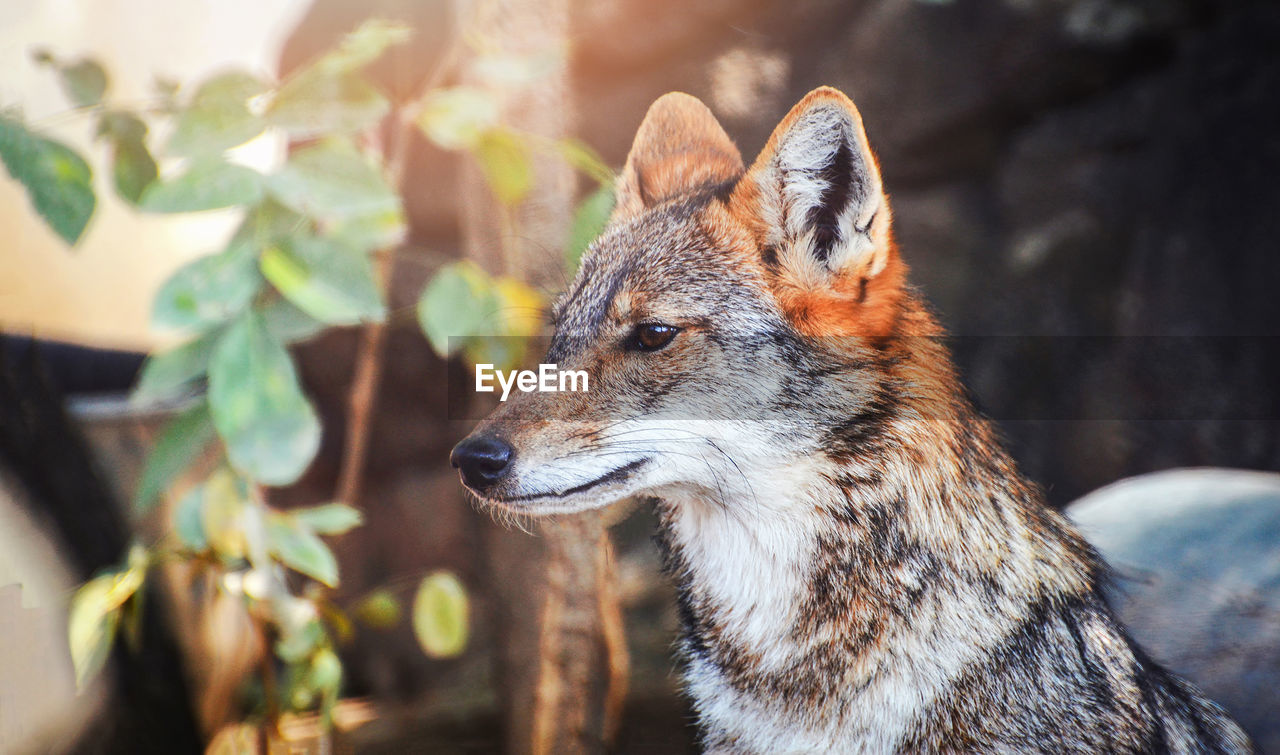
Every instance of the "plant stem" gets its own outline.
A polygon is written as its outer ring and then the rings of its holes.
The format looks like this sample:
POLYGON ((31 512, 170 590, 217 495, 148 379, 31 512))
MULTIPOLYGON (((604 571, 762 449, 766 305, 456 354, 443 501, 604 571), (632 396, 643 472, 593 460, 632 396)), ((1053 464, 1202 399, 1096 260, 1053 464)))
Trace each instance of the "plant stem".
POLYGON ((264 620, 259 616, 255 616, 253 620, 257 625, 258 632, 263 646, 268 651, 262 653, 259 663, 265 701, 267 724, 260 730, 263 742, 263 753, 267 753, 266 744, 271 735, 278 734, 281 713, 278 698, 279 692, 274 663, 274 655, 270 650, 272 643, 264 620))
MULTIPOLYGON (((337 500, 354 505, 358 499, 362 488, 371 422, 384 361, 387 321, 369 323, 363 329, 358 347, 348 407, 344 449, 336 496, 337 500)), ((390 129, 390 149, 386 168, 390 185, 401 195, 413 122, 400 116, 390 129)), ((389 280, 395 260, 395 248, 386 248, 375 252, 375 273, 378 284, 385 297, 389 299, 389 280)))
MULTIPOLYGON (((362 489, 371 419, 376 404, 377 390, 384 361, 386 331, 391 322, 390 311, 385 322, 367 324, 361 335, 349 398, 344 449, 335 499, 354 505, 362 489)), ((457 65, 461 50, 460 42, 454 41, 425 83, 422 94, 397 109, 394 122, 390 129, 390 147, 386 167, 389 184, 402 196, 409 147, 421 101, 430 90, 438 86, 457 65)), ((380 290, 389 300, 389 280, 396 258, 396 247, 375 252, 375 273, 380 290)))
POLYGON ((606 527, 601 532, 595 552, 598 560, 596 590, 604 647, 607 675, 603 719, 604 741, 609 744, 616 740, 630 686, 631 662, 625 634, 625 625, 618 585, 614 550, 606 527))

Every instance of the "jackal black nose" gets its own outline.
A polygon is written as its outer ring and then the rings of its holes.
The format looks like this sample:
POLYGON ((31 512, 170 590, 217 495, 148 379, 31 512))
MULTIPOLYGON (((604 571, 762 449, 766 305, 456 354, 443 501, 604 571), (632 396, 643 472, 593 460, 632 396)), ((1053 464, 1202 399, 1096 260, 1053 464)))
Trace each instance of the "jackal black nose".
POLYGON ((515 451, 504 441, 492 435, 473 435, 465 439, 455 446, 451 453, 450 461, 452 466, 460 470, 462 478, 466 485, 477 491, 482 491, 500 480, 509 470, 515 451))

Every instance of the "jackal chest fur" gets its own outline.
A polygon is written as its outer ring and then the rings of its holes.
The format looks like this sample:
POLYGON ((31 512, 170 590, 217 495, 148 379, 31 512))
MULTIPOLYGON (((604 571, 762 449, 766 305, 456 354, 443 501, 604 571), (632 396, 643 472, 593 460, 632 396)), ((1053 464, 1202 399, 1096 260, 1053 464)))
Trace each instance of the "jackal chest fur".
MULTIPOLYGON (((708 749, 741 752, 896 751, 915 736, 936 706, 950 704, 953 684, 1001 638, 1013 634, 1044 587, 1032 578, 1035 558, 1055 558, 1053 551, 1037 554, 1016 544, 974 537, 976 548, 957 548, 951 537, 964 537, 962 521, 948 520, 927 497, 951 495, 946 481, 920 479, 922 490, 898 483, 891 475, 905 461, 881 458, 880 472, 818 455, 757 475, 745 472, 734 493, 742 499, 718 501, 724 490, 671 495, 658 503, 665 567, 677 586, 684 633, 680 644, 687 692, 695 702, 708 749)), ((1084 574, 1047 574, 1056 589, 1082 589, 1084 574)), ((986 493, 996 499, 1007 493, 990 489, 986 493)))

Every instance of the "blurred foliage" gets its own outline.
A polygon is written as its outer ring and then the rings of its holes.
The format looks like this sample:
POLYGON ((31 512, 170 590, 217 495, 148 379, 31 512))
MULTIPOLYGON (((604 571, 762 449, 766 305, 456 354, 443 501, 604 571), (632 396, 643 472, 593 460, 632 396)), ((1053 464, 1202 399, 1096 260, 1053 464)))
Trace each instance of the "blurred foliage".
POLYGON ((536 333, 541 324, 543 298, 527 285, 508 277, 494 278, 470 260, 444 265, 422 292, 417 309, 419 324, 434 349, 444 357, 461 352, 471 363, 490 363, 507 366, 517 366, 525 357, 526 338, 536 333))
POLYGON ((381 629, 388 629, 398 625, 402 616, 402 610, 400 602, 390 590, 380 588, 361 599, 355 606, 354 615, 364 624, 371 627, 381 629))
POLYGON ((82 236, 97 202, 92 188, 92 172, 85 160, 63 144, 37 135, 26 129, 19 118, 10 113, 0 113, 0 157, 11 176, 24 185, 35 209, 61 238, 73 244, 82 236))
POLYGON ((450 657, 459 654, 465 645, 468 634, 468 602, 467 595, 462 585, 455 576, 447 572, 440 571, 428 575, 420 584, 413 603, 413 627, 419 642, 427 653, 436 657, 450 657))
MULTIPOLYGON (((293 484, 315 459, 322 430, 317 411, 301 385, 288 346, 332 327, 385 322, 389 310, 371 256, 392 251, 406 236, 404 211, 392 158, 376 148, 391 103, 362 72, 388 48, 409 39, 407 27, 371 19, 346 36, 338 46, 278 83, 241 70, 225 70, 190 85, 157 80, 155 101, 134 110, 109 101, 110 77, 93 59, 62 60, 44 50, 35 59, 53 70, 71 104, 94 121, 94 138, 103 144, 115 194, 140 212, 173 214, 235 208, 243 219, 227 243, 177 269, 155 293, 152 325, 187 336, 183 343, 148 356, 133 395, 135 403, 181 406, 152 447, 133 501, 137 515, 146 515, 216 441, 217 461, 211 474, 193 483, 172 509, 170 527, 157 543, 132 548, 124 565, 83 584, 71 601, 69 640, 78 684, 84 685, 103 667, 117 633, 133 637, 148 571, 174 558, 214 572, 220 589, 238 598, 284 671, 275 700, 265 700, 265 715, 318 708, 327 724, 344 676, 334 645, 352 634, 352 618, 378 630, 395 626, 404 614, 394 593, 379 589, 356 602, 350 614, 331 602, 326 591, 339 585, 339 566, 323 537, 340 535, 361 524, 361 514, 341 501, 281 512, 267 504, 266 487, 293 484), (270 131, 307 141, 268 175, 238 162, 234 149, 270 131), (168 138, 158 150, 151 136, 158 121, 168 138)), ((413 108, 413 123, 431 142, 475 159, 495 196, 508 209, 523 201, 534 183, 534 154, 543 150, 562 158, 597 183, 577 211, 564 257, 570 273, 611 212, 613 172, 580 141, 543 139, 503 125, 494 87, 460 86, 428 90, 413 108)), ((443 264, 421 293, 416 317, 433 350, 445 357, 460 353, 470 361, 512 365, 525 358, 525 340, 541 326, 543 295, 512 277, 492 277, 472 262, 443 264)), ((52 230, 72 246, 83 237, 97 203, 90 164, 67 146, 39 134, 14 110, 0 111, 0 158, 52 230)), ((470 631, 467 591, 453 575, 438 571, 423 578, 413 602, 412 627, 424 651, 437 658, 462 653, 470 631)), ((520 86, 534 81, 547 62, 489 53, 474 63, 487 79, 520 86)))
POLYGON ((73 597, 69 612, 68 627, 73 664, 75 669, 77 685, 81 686, 101 669, 107 658, 122 616, 127 611, 136 609, 137 595, 145 579, 147 555, 145 549, 136 546, 130 551, 126 567, 101 573, 82 586, 73 597))
POLYGON ((601 185, 580 204, 575 212, 566 251, 566 262, 570 269, 576 269, 588 247, 600 234, 606 225, 614 207, 615 197, 612 182, 601 185))
MULTIPOLYGON (((476 160, 494 196, 507 208, 520 204, 533 185, 533 154, 540 151, 554 154, 595 182, 596 186, 576 208, 564 255, 567 276, 572 277, 586 248, 602 231, 614 206, 614 174, 594 150, 576 139, 552 140, 502 124, 500 102, 490 90, 482 86, 462 85, 430 91, 423 99, 416 121, 423 134, 442 149, 467 152, 476 160)), ((469 260, 444 265, 424 289, 417 305, 418 322, 435 351, 442 356, 462 355, 471 363, 492 363, 503 369, 517 366, 526 359, 526 338, 538 332, 546 303, 540 293, 511 276, 493 277, 469 260)), ((479 57, 473 67, 485 78, 522 82, 532 80, 546 61, 490 53, 479 57)))

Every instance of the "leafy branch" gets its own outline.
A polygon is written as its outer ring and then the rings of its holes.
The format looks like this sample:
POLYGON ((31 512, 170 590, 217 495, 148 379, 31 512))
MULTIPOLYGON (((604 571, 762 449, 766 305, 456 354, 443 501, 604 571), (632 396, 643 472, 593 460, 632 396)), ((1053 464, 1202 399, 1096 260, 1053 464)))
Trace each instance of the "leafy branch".
MULTIPOLYGON (((155 101, 140 106, 111 101, 107 70, 90 59, 63 60, 44 50, 35 59, 55 71, 76 117, 90 118, 95 141, 103 145, 115 195, 142 213, 181 214, 234 208, 242 221, 225 243, 177 269, 154 295, 152 325, 184 336, 181 343, 148 356, 131 400, 178 409, 149 453, 132 505, 139 516, 147 515, 200 458, 215 458, 214 470, 193 484, 171 509, 169 528, 157 543, 133 546, 122 565, 84 584, 72 598, 69 638, 78 684, 86 684, 102 667, 119 632, 134 639, 147 576, 158 565, 180 560, 214 576, 219 590, 236 599, 273 652, 260 669, 265 715, 273 727, 281 711, 318 709, 327 724, 341 688, 342 670, 335 647, 350 632, 351 618, 328 597, 340 581, 337 561, 323 538, 341 535, 362 523, 357 498, 388 310, 385 287, 392 260, 406 233, 401 184, 411 127, 444 149, 466 153, 478 162, 494 194, 508 209, 523 201, 532 184, 532 155, 552 152, 597 183, 576 213, 564 259, 571 268, 604 224, 612 207, 612 173, 590 149, 575 140, 549 140, 500 125, 494 95, 481 86, 440 87, 436 76, 421 99, 407 107, 384 154, 378 134, 393 106, 363 72, 367 65, 410 36, 408 28, 372 19, 345 37, 339 45, 280 82, 244 70, 224 70, 189 86, 158 81, 155 101), (268 504, 268 489, 295 483, 316 457, 322 430, 318 413, 302 386, 289 348, 332 327, 365 326, 352 397, 338 501, 283 512, 268 504), (265 173, 238 161, 235 149, 269 132, 303 142, 277 169, 265 173), (169 133, 157 148, 154 132, 169 133)), ((543 296, 514 278, 491 276, 467 261, 441 265, 417 302, 418 322, 438 354, 509 365, 523 358, 524 339, 539 328, 543 296)), ((24 186, 34 209, 62 239, 73 246, 84 237, 98 202, 91 164, 66 145, 33 129, 16 109, 0 110, 0 158, 9 174, 24 186)), ((411 610, 415 632, 425 652, 435 656, 457 655, 468 641, 466 591, 450 573, 435 573, 421 581, 411 610)), ((401 616, 395 596, 377 590, 350 613, 369 626, 386 627, 401 616)), ((495 55, 476 64, 500 77, 529 76, 537 64, 495 55)))

